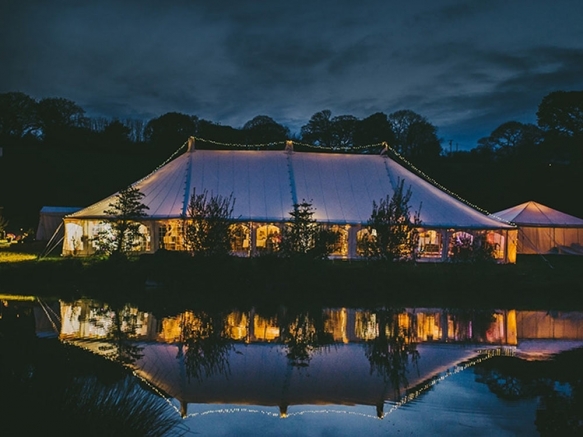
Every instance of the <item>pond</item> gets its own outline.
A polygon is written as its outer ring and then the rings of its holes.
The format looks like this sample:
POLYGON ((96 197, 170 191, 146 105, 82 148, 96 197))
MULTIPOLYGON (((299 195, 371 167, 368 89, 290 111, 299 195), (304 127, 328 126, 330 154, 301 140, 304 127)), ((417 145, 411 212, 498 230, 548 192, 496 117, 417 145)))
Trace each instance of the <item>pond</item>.
POLYGON ((117 306, 87 298, 71 302, 3 299, 0 317, 1 361, 5 382, 2 397, 7 406, 2 423, 18 423, 24 436, 40 428, 46 433, 69 426, 84 435, 136 435, 275 436, 430 435, 568 435, 583 431, 583 313, 506 309, 404 308, 378 307, 364 308, 281 306, 234 308, 190 308, 166 313, 147 311, 128 304, 117 306))

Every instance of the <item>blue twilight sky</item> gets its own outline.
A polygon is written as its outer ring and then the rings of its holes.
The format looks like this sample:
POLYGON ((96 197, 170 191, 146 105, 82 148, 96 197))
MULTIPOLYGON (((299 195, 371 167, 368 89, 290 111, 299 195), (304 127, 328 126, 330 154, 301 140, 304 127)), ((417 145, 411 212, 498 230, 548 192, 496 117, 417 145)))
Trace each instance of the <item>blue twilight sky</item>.
POLYGON ((238 128, 257 115, 267 115, 296 132, 317 112, 327 108, 335 115, 353 115, 361 119, 379 111, 389 114, 399 109, 410 109, 424 116, 436 126, 445 147, 451 139, 461 150, 475 147, 476 141, 507 121, 536 122, 536 108, 544 96, 553 91, 583 90, 583 0, 417 0, 399 1, 387 0, 359 1, 337 0, 250 1, 218 0, 3 0, 0 4, 0 92, 21 91, 35 98, 64 97, 77 103, 91 116, 152 119, 168 112, 180 112, 238 128))

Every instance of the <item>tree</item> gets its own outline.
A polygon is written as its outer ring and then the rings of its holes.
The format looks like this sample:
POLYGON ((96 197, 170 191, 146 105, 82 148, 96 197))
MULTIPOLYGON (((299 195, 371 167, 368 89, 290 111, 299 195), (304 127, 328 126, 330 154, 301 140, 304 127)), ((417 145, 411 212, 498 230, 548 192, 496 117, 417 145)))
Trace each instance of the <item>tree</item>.
POLYGON ((194 380, 202 381, 214 375, 222 375, 227 378, 230 376, 229 354, 234 348, 229 333, 229 326, 222 314, 210 314, 205 311, 198 311, 189 316, 183 313, 181 323, 181 336, 179 346, 179 354, 184 354, 185 370, 189 381, 194 380))
POLYGON ((104 126, 101 136, 103 140, 109 148, 116 148, 128 146, 131 142, 130 137, 131 129, 119 120, 112 120, 104 126))
MULTIPOLYGON (((245 142, 244 133, 242 130, 236 129, 230 126, 220 124, 205 120, 200 120, 198 124, 198 135, 206 139, 211 139, 215 141, 228 144, 233 143, 237 144, 245 142)), ((208 147, 215 149, 222 147, 216 144, 212 143, 208 147)))
POLYGON ((145 137, 145 126, 146 124, 144 120, 140 119, 123 119, 123 125, 130 129, 129 136, 130 140, 136 143, 143 142, 145 137))
POLYGON ((363 146, 385 142, 391 144, 395 144, 395 137, 388 119, 387 115, 381 112, 377 112, 362 120, 357 123, 354 134, 354 146, 363 146))
POLYGON ((272 118, 264 115, 259 115, 246 123, 243 127, 243 132, 246 138, 246 144, 261 144, 284 141, 288 139, 290 135, 290 132, 288 128, 275 122, 272 118))
POLYGON ((107 131, 111 131, 106 134, 107 139, 112 139, 116 143, 122 142, 123 143, 128 142, 139 143, 144 141, 144 134, 146 123, 143 119, 125 119, 121 120, 115 119, 112 120, 105 117, 97 117, 89 119, 91 131, 95 132, 99 134, 103 134, 107 131))
POLYGON ((332 117, 330 110, 323 110, 313 115, 307 124, 301 127, 301 136, 303 141, 327 148, 336 149, 344 149, 354 144, 354 137, 359 120, 351 115, 343 115, 332 117))
POLYGON ((89 128, 88 120, 85 116, 85 112, 82 108, 72 101, 64 98, 44 98, 38 102, 37 111, 39 127, 44 141, 56 141, 60 140, 70 132, 74 128, 89 128))
POLYGON ((328 346, 334 342, 333 335, 326 330, 326 322, 321 311, 310 311, 306 309, 297 310, 297 309, 286 308, 277 318, 280 329, 280 340, 286 347, 286 356, 291 367, 308 367, 315 352, 328 346))
POLYGON ((304 199, 301 203, 294 205, 294 209, 289 213, 291 217, 290 223, 284 229, 282 239, 282 251, 286 256, 301 255, 305 255, 315 246, 316 236, 318 229, 318 225, 316 221, 313 217, 314 211, 312 204, 304 199))
MULTIPOLYGON (((403 327, 399 322, 399 311, 391 308, 383 308, 370 312, 364 312, 363 317, 366 322, 363 326, 369 326, 377 323, 377 337, 365 341, 365 355, 369 361, 371 374, 375 372, 391 385, 397 398, 401 397, 401 389, 408 388, 409 383, 407 375, 411 366, 417 366, 420 356, 413 342, 414 334, 412 327, 403 327)), ((382 405, 378 405, 378 416, 382 418, 382 405)))
POLYGON ((500 158, 514 156, 536 151, 536 147, 542 142, 542 133, 538 127, 532 124, 525 124, 515 121, 510 121, 504 123, 498 127, 487 137, 481 138, 478 142, 477 151, 483 155, 489 155, 495 158, 500 158))
POLYGON ((331 147, 335 149, 344 149, 354 145, 354 134, 358 123, 358 119, 351 115, 342 115, 340 116, 336 116, 331 119, 331 132, 332 136, 331 147))
POLYGON ((198 124, 198 117, 175 112, 169 112, 157 118, 150 120, 146 125, 144 132, 144 136, 147 142, 151 143, 154 147, 164 149, 164 152, 170 150, 174 151, 187 140, 190 136, 196 135, 198 124))
POLYGON ((544 97, 539 105, 537 113, 537 121, 540 128, 547 132, 556 132, 562 136, 571 137, 577 136, 583 134, 583 91, 572 91, 568 92, 562 91, 557 91, 551 93, 544 97))
POLYGON ((323 110, 313 115, 306 125, 301 127, 301 135, 302 141, 324 147, 332 147, 332 139, 333 135, 332 130, 331 110, 323 110))
POLYGON ((404 180, 400 180, 397 185, 392 197, 388 195, 377 203, 373 200, 373 210, 367 224, 370 237, 361 242, 361 246, 366 256, 371 259, 394 261, 414 260, 418 241, 418 228, 421 224, 420 213, 421 205, 417 212, 411 215, 409 203, 412 193, 411 188, 404 192, 404 180))
POLYGON ((396 151, 407 159, 420 158, 436 158, 441 154, 442 150, 441 145, 436 133, 438 129, 426 120, 426 118, 410 110, 401 110, 391 113, 388 117, 388 119, 395 137, 393 147, 396 151))
POLYGON ((37 116, 37 103, 34 99, 23 93, 19 92, 0 93, 0 140, 5 141, 10 138, 20 139, 28 134, 33 132, 38 125, 37 116))
POLYGON ((120 191, 116 196, 115 199, 104 212, 104 213, 110 217, 103 222, 107 227, 99 232, 95 240, 97 247, 97 252, 108 255, 126 255, 142 243, 143 236, 140 232, 140 228, 141 224, 139 220, 147 216, 145 211, 150 208, 140 201, 144 196, 137 187, 130 186, 120 191))
POLYGON ((327 257, 338 240, 339 236, 334 232, 319 225, 313 216, 315 211, 311 203, 303 199, 301 203, 294 205, 294 209, 290 212, 291 220, 284 228, 282 235, 282 254, 287 257, 308 256, 316 258, 323 258, 327 257))
POLYGON ((583 91, 556 91, 545 96, 539 105, 537 113, 537 119, 538 125, 545 133, 545 140, 544 147, 553 159, 569 161, 576 160, 583 163, 583 91))
POLYGON ((133 311, 129 304, 124 304, 119 310, 105 305, 96 305, 91 309, 95 317, 89 321, 97 328, 106 330, 106 344, 99 348, 101 354, 106 356, 113 361, 126 365, 133 365, 135 361, 143 357, 143 347, 131 342, 138 336, 137 331, 141 326, 139 322, 137 313, 133 311))
POLYGON ((231 241, 234 233, 232 216, 235 200, 232 194, 228 197, 218 195, 209 197, 207 190, 198 195, 193 188, 184 222, 184 235, 186 246, 193 255, 208 256, 225 256, 231 253, 231 241))

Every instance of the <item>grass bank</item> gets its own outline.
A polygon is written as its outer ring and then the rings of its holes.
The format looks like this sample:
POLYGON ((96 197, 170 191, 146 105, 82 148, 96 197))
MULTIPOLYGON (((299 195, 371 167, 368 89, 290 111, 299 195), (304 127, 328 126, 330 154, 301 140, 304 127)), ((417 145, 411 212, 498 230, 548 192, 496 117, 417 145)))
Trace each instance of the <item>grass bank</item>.
POLYGON ((336 306, 389 305, 398 306, 451 307, 497 307, 502 308, 583 310, 583 257, 557 256, 521 256, 515 265, 434 263, 401 264, 337 261, 289 260, 272 257, 246 258, 196 259, 181 253, 163 252, 130 260, 107 260, 52 257, 27 259, 24 252, 12 251, 15 261, 11 262, 8 255, 0 256, 0 293, 61 297, 66 299, 85 296, 128 301, 159 307, 209 305, 287 304, 316 304, 336 306))

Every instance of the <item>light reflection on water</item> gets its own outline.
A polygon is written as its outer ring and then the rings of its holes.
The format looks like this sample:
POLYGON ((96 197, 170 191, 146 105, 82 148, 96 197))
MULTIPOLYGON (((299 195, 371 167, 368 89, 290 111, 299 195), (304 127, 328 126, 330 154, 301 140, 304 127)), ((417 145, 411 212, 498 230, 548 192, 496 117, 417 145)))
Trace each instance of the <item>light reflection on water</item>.
MULTIPOLYGON (((491 368, 485 362, 514 363, 547 359, 559 352, 583 346, 583 314, 576 312, 519 311, 515 310, 463 310, 431 308, 349 308, 250 310, 194 310, 158 317, 130 305, 115 308, 102 302, 81 300, 74 302, 39 303, 35 310, 37 336, 46 338, 51 331, 64 342, 84 348, 131 368, 135 375, 183 418, 179 435, 343 435, 395 433, 465 435, 537 435, 536 420, 542 398, 549 395, 549 383, 522 380, 503 366, 491 368), (529 388, 528 394, 514 396, 504 385, 509 382, 529 388)), ((562 390, 574 397, 570 382, 563 382, 569 390, 562 390)))

